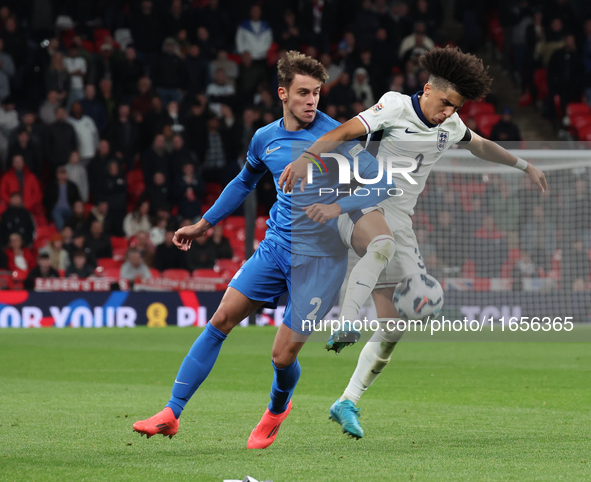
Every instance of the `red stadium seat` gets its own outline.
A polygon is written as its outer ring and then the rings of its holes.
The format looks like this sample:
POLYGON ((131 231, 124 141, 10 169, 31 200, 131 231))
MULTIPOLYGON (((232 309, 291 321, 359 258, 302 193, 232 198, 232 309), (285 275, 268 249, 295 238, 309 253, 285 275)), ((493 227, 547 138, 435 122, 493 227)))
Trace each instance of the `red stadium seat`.
POLYGON ((461 277, 464 278, 476 278, 476 266, 474 262, 470 259, 467 259, 464 263, 462 269, 461 277))
POLYGON ((145 184, 143 176, 143 173, 141 169, 134 169, 129 171, 126 175, 126 180, 128 185, 127 189, 128 197, 128 205, 135 205, 141 195, 145 189, 145 184))
POLYGON ((123 262, 122 260, 115 260, 111 258, 101 258, 97 259, 97 267, 101 267, 105 269, 108 268, 119 268, 122 266, 123 262))
POLYGON ((127 249, 128 247, 128 243, 127 238, 123 237, 121 237, 111 236, 110 238, 112 249, 120 248, 124 248, 127 249))
POLYGON ((548 94, 547 72, 545 68, 541 68, 534 71, 534 82, 537 88, 538 92, 537 96, 539 100, 543 100, 547 98, 548 94))
POLYGON ((479 116, 475 119, 478 127, 486 138, 490 138, 491 132, 494 125, 498 123, 501 118, 501 115, 495 114, 484 114, 479 116))
POLYGON ((584 115, 591 114, 589 107, 586 103, 578 102, 573 103, 569 103, 566 108, 566 113, 569 118, 579 115, 584 115))
POLYGON ((468 109, 464 109, 465 105, 461 109, 463 112, 471 117, 475 117, 486 114, 495 114, 495 109, 494 105, 489 103, 483 102, 473 102, 469 104, 468 109))
POLYGON ((155 279, 157 279, 161 277, 161 272, 158 270, 154 268, 150 268, 150 273, 152 274, 152 278, 155 279))
POLYGON ((220 273, 212 269, 195 269, 192 273, 192 277, 195 278, 218 278, 220 277, 220 273))
POLYGON ((579 140, 584 141, 591 142, 591 124, 583 127, 584 128, 579 129, 578 134, 579 140))
POLYGON ((104 268, 101 273, 102 278, 120 278, 120 268, 111 267, 109 268, 104 268))
POLYGON ((230 216, 224 220, 224 227, 227 229, 234 231, 245 227, 245 218, 242 216, 230 216))
POLYGON ((191 275, 189 271, 184 269, 167 269, 162 272, 162 278, 174 279, 179 280, 190 279, 191 275))
POLYGON ((234 275, 240 267, 240 263, 237 263, 230 259, 218 259, 213 269, 219 272, 232 271, 234 275))
POLYGON ((580 130, 586 126, 591 124, 591 114, 583 114, 581 115, 575 115, 570 118, 570 122, 569 131, 573 136, 578 137, 580 130))

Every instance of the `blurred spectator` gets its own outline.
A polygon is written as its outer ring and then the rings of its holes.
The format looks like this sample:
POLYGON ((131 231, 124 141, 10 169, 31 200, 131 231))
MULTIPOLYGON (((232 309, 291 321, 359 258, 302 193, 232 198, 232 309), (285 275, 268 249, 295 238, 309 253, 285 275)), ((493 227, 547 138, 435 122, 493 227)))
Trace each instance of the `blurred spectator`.
POLYGON ((112 124, 108 134, 108 138, 117 159, 129 170, 133 169, 134 161, 134 154, 138 151, 139 129, 134 120, 130 118, 130 108, 128 104, 121 104, 118 108, 118 115, 112 124))
POLYGON ((462 253, 462 238, 457 226, 457 222, 452 222, 452 214, 448 211, 441 211, 438 215, 434 235, 436 250, 438 256, 447 266, 454 267, 461 267, 464 261, 462 253))
POLYGON ((562 226, 563 236, 569 245, 574 239, 581 238, 589 242, 591 235, 591 195, 589 192, 588 181, 582 178, 577 178, 574 182, 574 189, 567 191, 564 195, 560 218, 562 226))
POLYGON ((23 205, 25 209, 33 213, 38 212, 42 201, 42 191, 38 179, 27 167, 21 155, 15 155, 12 160, 12 167, 4 175, 0 180, 0 215, 7 208, 10 202, 11 195, 15 192, 21 193, 23 205))
POLYGON ((278 35, 275 36, 278 40, 280 50, 299 50, 302 43, 300 33, 300 29, 294 12, 290 9, 286 9, 283 17, 283 21, 278 30, 278 35))
POLYGON ((515 265, 512 275, 514 279, 513 290, 517 290, 524 291, 523 278, 535 278, 540 276, 539 269, 537 265, 532 261, 530 253, 523 249, 521 252, 520 258, 515 265))
POLYGON ((237 85, 237 91, 241 99, 251 102, 258 87, 266 81, 266 72, 264 67, 259 63, 254 63, 250 54, 251 53, 247 51, 242 54, 242 60, 239 71, 239 75, 237 85))
POLYGON ((113 93, 113 85, 111 80, 107 78, 102 78, 99 83, 99 91, 98 100, 103 103, 107 114, 108 123, 114 120, 116 116, 118 103, 113 93))
POLYGON ((189 12, 183 12, 182 0, 172 0, 170 3, 170 8, 163 17, 163 33, 167 36, 175 36, 180 30, 185 29, 189 26, 189 12))
POLYGON ((184 218, 188 218, 194 220, 201 216, 201 199, 205 193, 205 183, 201 177, 195 171, 195 166, 191 163, 184 163, 182 171, 182 175, 177 181, 174 192, 178 197, 178 205, 179 209, 178 214, 184 218))
POLYGON ((147 184, 144 195, 150 200, 151 212, 153 214, 159 209, 167 207, 170 203, 171 194, 166 174, 159 172, 154 173, 152 182, 147 184))
POLYGON ((115 71, 117 63, 115 57, 112 43, 107 41, 108 37, 105 37, 97 55, 95 55, 94 62, 94 78, 98 80, 108 79, 112 82, 115 78, 115 71))
POLYGON ((557 239, 556 226, 547 219, 541 205, 535 205, 528 222, 522 226, 521 241, 521 245, 531 252, 532 260, 537 264, 541 266, 548 272, 552 256, 557 247, 557 239))
POLYGON ((437 31, 445 16, 445 14, 439 1, 435 0, 417 0, 411 13, 411 16, 415 22, 422 22, 425 26, 425 34, 432 38, 436 38, 437 31))
POLYGON ((513 111, 510 107, 505 107, 502 112, 502 116, 498 123, 494 125, 493 129, 492 129, 490 138, 492 141, 499 142, 521 141, 521 137, 519 127, 512 121, 513 111))
POLYGON ((466 121, 465 124, 471 131, 475 133, 481 137, 486 138, 486 137, 478 127, 476 121, 473 117, 469 117, 466 121))
POLYGON ((111 154, 109 141, 102 138, 99 142, 99 146, 96 154, 87 167, 90 192, 94 202, 102 197, 102 193, 101 193, 107 172, 109 162, 113 161, 117 162, 111 154))
POLYGON ((113 160, 108 165, 106 174, 103 178, 103 185, 101 192, 100 199, 105 201, 109 207, 109 214, 110 222, 109 231, 112 235, 119 236, 125 235, 122 230, 123 222, 127 212, 127 189, 128 185, 126 180, 120 171, 119 164, 113 160))
POLYGON ((12 56, 8 53, 4 52, 4 41, 0 37, 0 101, 7 97, 11 94, 10 85, 11 80, 15 74, 15 67, 14 62, 12 56))
MULTIPOLYGON (((563 24, 561 18, 553 18, 550 23, 549 27, 542 27, 535 47, 535 59, 540 62, 544 68, 548 67, 550 59, 555 51, 562 48, 564 45, 564 40, 565 32, 563 28, 563 24)), ((542 16, 540 15, 540 22, 542 16)))
POLYGON ((5 158, 8 151, 9 140, 14 132, 19 126, 19 120, 18 113, 15 109, 14 99, 11 97, 6 97, 0 101, 0 164, 5 158))
POLYGON ((165 217, 156 217, 156 222, 154 226, 150 229, 149 233, 149 237, 150 241, 155 248, 164 242, 166 228, 169 220, 165 217))
POLYGON ((218 69, 224 69, 226 78, 229 84, 235 87, 236 83, 239 73, 239 67, 237 63, 229 59, 227 51, 222 49, 218 51, 217 55, 215 60, 209 63, 209 74, 210 78, 214 78, 218 69))
POLYGON ((151 0, 142 0, 139 12, 132 14, 130 19, 130 23, 134 45, 137 50, 138 59, 145 65, 150 65, 153 60, 155 52, 159 49, 162 44, 162 38, 163 34, 161 26, 162 24, 161 18, 155 10, 151 0))
POLYGON ((233 251, 231 245, 229 241, 223 234, 223 227, 220 223, 213 227, 212 236, 208 239, 208 243, 210 244, 213 249, 213 255, 215 260, 220 259, 231 259, 233 256, 233 251))
POLYGON ((4 32, 2 32, 2 36, 4 43, 4 50, 11 55, 18 70, 18 68, 24 65, 28 57, 28 44, 25 32, 18 27, 16 16, 13 15, 6 18, 4 25, 4 32))
POLYGON ((343 114, 348 117, 348 111, 351 105, 356 99, 355 93, 352 89, 350 83, 350 75, 344 71, 340 76, 337 84, 332 87, 326 99, 327 103, 335 105, 339 114, 343 114))
POLYGON ((517 247, 518 243, 519 219, 519 201, 517 197, 511 193, 509 183, 504 179, 500 179, 498 185, 498 192, 496 192, 492 200, 492 212, 495 223, 499 230, 505 234, 512 247, 517 247))
POLYGON ((155 268, 161 271, 168 269, 180 269, 185 268, 186 264, 185 258, 186 256, 185 252, 179 249, 173 244, 174 230, 169 228, 165 232, 164 240, 163 243, 157 246, 155 255, 154 264, 155 268))
POLYGON ((215 250, 212 244, 208 242, 208 238, 206 236, 202 236, 197 238, 192 242, 191 247, 186 253, 186 262, 187 268, 191 271, 198 269, 212 269, 215 264, 215 250))
POLYGON ((162 51, 157 57, 154 62, 151 74, 152 81, 163 103, 166 104, 171 101, 177 102, 181 100, 182 90, 187 84, 187 74, 183 60, 180 58, 179 47, 174 39, 168 38, 163 42, 162 51))
POLYGON ((90 117, 94 122, 97 128, 100 133, 104 132, 108 125, 107 113, 106 112, 105 107, 101 102, 96 99, 96 87, 92 84, 88 83, 84 88, 84 97, 79 101, 84 115, 90 117))
POLYGON ((225 71, 225 70, 221 68, 216 71, 212 82, 207 87, 206 92, 209 102, 209 107, 218 117, 222 117, 222 104, 232 105, 236 92, 234 87, 228 82, 225 71))
POLYGON ((414 24, 413 33, 405 37, 400 44, 398 55, 401 60, 410 52, 417 48, 424 50, 429 50, 434 47, 434 43, 432 39, 427 36, 425 24, 421 22, 418 22, 414 24))
POLYGON ((363 67, 359 67, 354 72, 352 85, 351 87, 357 101, 362 103, 366 109, 370 107, 375 104, 373 95, 369 80, 367 71, 363 67))
POLYGON ((580 102, 583 90, 584 67, 581 55, 577 51, 575 35, 566 35, 564 42, 564 46, 553 53, 548 64, 548 84, 549 94, 548 98, 551 114, 551 118, 555 117, 554 112, 554 104, 553 99, 556 94, 560 97, 561 110, 564 116, 566 112, 566 105, 571 102, 580 102))
POLYGON ((141 113, 144 117, 152 108, 152 101, 153 95, 151 89, 151 80, 147 77, 144 76, 139 79, 137 85, 137 95, 133 98, 131 107, 132 111, 136 111, 141 113))
POLYGON ((41 121, 48 125, 53 123, 56 119, 56 115, 55 115, 57 107, 61 106, 61 102, 59 99, 57 90, 50 90, 47 94, 46 100, 42 103, 39 109, 39 117, 41 121))
POLYGON ((94 275, 94 268, 89 265, 85 251, 81 250, 74 253, 72 262, 67 269, 64 275, 69 278, 75 278, 84 279, 94 275))
POLYGON ((199 137, 200 133, 206 132, 206 110, 207 100, 202 101, 197 98, 191 105, 189 114, 184 123, 185 128, 183 135, 186 146, 199 155, 200 149, 201 143, 199 137))
POLYGON ((80 196, 83 202, 87 202, 89 197, 89 185, 87 171, 85 167, 81 163, 80 155, 77 151, 73 151, 69 157, 69 161, 65 166, 68 175, 68 179, 77 186, 80 196))
POLYGON ((16 156, 22 156, 23 159, 26 166, 37 178, 42 174, 43 160, 41 145, 36 143, 32 140, 28 130, 24 125, 18 129, 16 137, 12 142, 9 148, 8 155, 8 159, 12 159, 16 156))
POLYGON ((66 220, 65 226, 70 227, 73 232, 80 232, 88 230, 88 221, 84 203, 80 200, 78 200, 73 203, 71 216, 66 220))
POLYGON ((75 202, 81 199, 77 186, 73 182, 68 179, 68 175, 65 167, 61 166, 57 168, 56 176, 56 180, 51 183, 46 189, 43 201, 47 213, 55 223, 58 230, 62 229, 66 221, 72 213, 72 207, 75 202))
POLYGON ((373 9, 372 0, 363 0, 361 3, 361 7, 354 16, 351 27, 356 39, 358 49, 363 50, 370 47, 376 31, 379 29, 380 25, 379 17, 373 9))
POLYGON ((146 183, 146 187, 153 182, 153 177, 156 172, 162 172, 167 173, 169 169, 169 156, 165 150, 165 138, 161 133, 155 136, 151 147, 146 150, 142 155, 142 160, 141 164, 144 177, 144 182, 146 183))
POLYGON ((39 250, 40 255, 45 253, 48 257, 51 268, 55 270, 65 270, 68 266, 70 262, 68 252, 64 248, 61 234, 55 233, 47 245, 39 250))
POLYGON ((102 224, 104 232, 107 234, 116 236, 123 235, 120 233, 121 229, 112 222, 112 218, 110 212, 110 205, 105 201, 101 201, 92 207, 88 216, 87 225, 90 226, 94 221, 98 221, 102 224))
POLYGON ((35 278, 41 278, 47 279, 52 278, 59 278, 60 276, 58 272, 51 264, 50 255, 45 252, 40 252, 37 258, 37 265, 29 273, 23 285, 24 289, 30 291, 35 290, 35 278))
POLYGON ((166 108, 170 121, 170 126, 173 134, 181 134, 184 130, 184 125, 180 122, 179 111, 179 104, 175 101, 171 101, 167 104, 166 108))
POLYGON ((144 76, 145 71, 141 63, 137 58, 137 54, 133 45, 128 45, 125 49, 125 58, 122 62, 115 64, 114 77, 114 82, 118 92, 124 102, 131 102, 132 97, 138 93, 138 89, 137 88, 139 80, 144 76))
POLYGON ((135 248, 129 248, 127 255, 127 261, 122 266, 120 272, 120 277, 124 279, 135 280, 138 278, 143 279, 148 279, 152 278, 151 272, 142 259, 141 255, 135 248))
POLYGON ((237 29, 235 41, 237 53, 241 54, 246 51, 249 51, 254 61, 264 61, 273 41, 273 36, 271 28, 267 21, 261 19, 261 8, 257 5, 253 5, 250 9, 250 19, 242 21, 237 29))
POLYGON ((72 126, 67 120, 67 115, 66 110, 62 107, 58 107, 55 112, 56 116, 56 121, 47 127, 47 135, 45 145, 45 153, 53 172, 60 166, 66 165, 71 152, 77 150, 77 136, 76 132, 72 126))
POLYGON ((90 225, 89 235, 86 236, 85 245, 89 247, 96 258, 112 258, 112 248, 109 236, 105 234, 102 223, 96 219, 90 225))
POLYGON ((589 281, 590 267, 589 257, 587 251, 585 250, 582 238, 577 238, 565 246, 562 255, 561 269, 562 279, 562 285, 563 289, 575 289, 574 286, 577 280, 587 283, 589 281))
POLYGON ((58 51, 53 54, 50 66, 45 75, 45 90, 48 92, 53 90, 57 92, 58 99, 61 103, 65 101, 70 89, 70 76, 64 64, 63 54, 58 51))
POLYGON ((138 231, 134 237, 130 239, 129 245, 137 250, 148 267, 153 267, 154 262, 154 258, 155 248, 150 239, 149 233, 146 231, 138 231))
POLYGON ((19 192, 13 192, 10 197, 8 208, 4 212, 0 220, 0 245, 5 246, 11 233, 17 233, 26 247, 32 243, 35 231, 35 226, 31 214, 24 208, 22 197, 19 192))
POLYGON ((123 226, 123 231, 128 238, 134 236, 140 231, 150 231, 151 225, 149 217, 150 205, 149 201, 145 200, 138 203, 135 210, 127 214, 124 219, 123 226))
POLYGON ((164 126, 170 123, 170 118, 167 111, 163 107, 161 98, 155 95, 152 99, 152 109, 144 116, 144 124, 146 131, 148 137, 153 140, 155 136, 162 134, 164 126))
POLYGON ((208 5, 200 11, 200 15, 199 24, 207 26, 210 32, 209 41, 211 47, 217 50, 227 48, 228 44, 234 40, 229 38, 232 32, 232 23, 226 9, 220 7, 218 0, 209 0, 208 5))
POLYGON ((507 241, 502 232, 499 231, 495 225, 493 216, 487 214, 483 219, 480 229, 475 232, 473 241, 470 243, 471 253, 468 254, 476 266, 476 277, 481 278, 496 278, 500 277, 501 269, 508 257, 508 248, 507 241))
POLYGON ((70 77, 70 84, 67 105, 70 106, 73 102, 80 101, 84 96, 84 81, 87 71, 87 64, 85 59, 79 55, 78 47, 73 43, 68 50, 68 56, 63 60, 63 64, 70 77))
POLYGON ((16 232, 12 232, 8 237, 8 245, 5 251, 5 254, 7 258, 7 264, 8 270, 12 271, 18 269, 18 270, 27 271, 31 270, 35 265, 35 258, 31 250, 23 246, 23 239, 20 234, 16 232))
POLYGON ((331 56, 327 53, 323 53, 320 58, 320 61, 325 68, 328 74, 328 78, 327 82, 323 85, 322 89, 322 93, 328 93, 333 86, 339 81, 339 78, 343 71, 341 67, 334 63, 331 56))
POLYGON ((207 85, 209 80, 209 62, 205 57, 201 55, 201 51, 198 45, 193 44, 189 48, 188 53, 184 61, 188 79, 188 93, 193 95, 200 92, 205 91, 207 85))
POLYGON ((211 115, 207 121, 207 133, 201 144, 201 158, 203 159, 202 170, 202 175, 206 182, 216 182, 225 185, 235 174, 235 166, 230 163, 235 162, 236 156, 236 139, 233 139, 230 132, 221 128, 220 121, 215 115, 211 115))
MULTIPOLYGON (((360 64, 358 68, 362 68, 365 70, 366 82, 368 82, 371 87, 371 91, 373 99, 379 99, 388 89, 387 81, 391 68, 388 64, 387 60, 381 59, 370 50, 368 49, 360 53, 360 64)), ((362 79, 358 80, 356 75, 354 75, 354 86, 356 82, 363 83, 362 79)), ((386 54, 386 59, 390 57, 386 54)), ((385 30, 382 30, 385 35, 385 30)))
POLYGON ((173 147, 174 149, 170 157, 171 182, 176 183, 183 175, 183 168, 186 163, 191 163, 196 170, 198 163, 197 155, 190 149, 184 145, 184 138, 180 135, 175 135, 173 138, 173 147))
POLYGON ((89 116, 83 115, 82 108, 79 102, 74 102, 71 107, 71 117, 68 118, 68 122, 72 125, 76 133, 78 149, 82 163, 86 166, 94 156, 98 147, 99 139, 99 135, 98 130, 94 122, 89 116))

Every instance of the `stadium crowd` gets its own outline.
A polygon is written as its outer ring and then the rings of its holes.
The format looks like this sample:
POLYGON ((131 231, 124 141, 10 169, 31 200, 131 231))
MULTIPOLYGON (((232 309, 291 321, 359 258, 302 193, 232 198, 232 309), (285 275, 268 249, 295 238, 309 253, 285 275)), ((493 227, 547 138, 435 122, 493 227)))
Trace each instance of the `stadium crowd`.
MULTIPOLYGON (((29 274, 29 287, 34 276, 87 276, 123 245, 128 260, 118 268, 122 278, 149 277, 168 269, 211 269, 219 259, 243 260, 245 250, 233 239, 244 224, 217 226, 210 237, 197 241, 186 255, 172 246, 172 234, 179 227, 196 221, 243 165, 248 144, 256 129, 280 118, 275 63, 289 49, 301 50, 321 61, 331 76, 322 91, 320 109, 341 122, 373 105, 388 89, 413 95, 429 78, 418 66, 418 56, 434 45, 448 43, 442 31, 443 7, 439 0, 394 1, 266 0, 257 3, 210 0, 118 0, 85 2, 46 0, 28 2, 0 1, 0 244, 0 268, 29 274)), ((562 219, 545 216, 545 205, 530 205, 526 186, 512 193, 501 180, 474 183, 473 197, 461 198, 447 187, 455 180, 438 173, 417 209, 417 231, 429 268, 486 277, 546 275, 552 271, 556 248, 563 247, 569 287, 579 280, 583 265, 588 281, 587 232, 570 239, 555 236, 562 219), (471 241, 458 250, 458 239, 471 241)), ((504 27, 515 34, 509 56, 528 91, 535 92, 531 44, 518 41, 518 27, 544 37, 543 59, 549 62, 570 45, 569 33, 586 54, 587 81, 579 87, 591 87, 591 22, 586 22, 585 38, 579 17, 571 15, 569 2, 558 0, 533 6, 523 1, 514 23, 504 27), (558 16, 565 26, 551 36, 558 16)), ((510 110, 486 104, 463 115, 468 127, 494 140, 521 140, 510 110)), ((455 16, 465 26, 461 46, 472 52, 482 46, 492 25, 479 2, 456 2, 455 16)), ((259 235, 276 194, 272 177, 264 177, 257 188, 259 235)), ((572 202, 589 202, 586 185, 579 189, 572 202)), ((576 71, 560 68, 559 74, 576 71)))

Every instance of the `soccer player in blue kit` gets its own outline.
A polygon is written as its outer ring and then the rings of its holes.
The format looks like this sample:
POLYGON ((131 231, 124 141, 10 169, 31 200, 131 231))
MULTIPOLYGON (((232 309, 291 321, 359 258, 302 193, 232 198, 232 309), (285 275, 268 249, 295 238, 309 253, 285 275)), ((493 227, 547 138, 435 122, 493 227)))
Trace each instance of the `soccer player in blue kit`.
MULTIPOLYGON (((283 106, 283 118, 258 130, 251 140, 244 169, 225 189, 216 202, 197 224, 179 229, 175 234, 174 242, 180 249, 189 250, 192 241, 233 212, 254 188, 267 169, 273 174, 277 191, 277 200, 271 209, 266 236, 255 253, 234 276, 215 313, 186 356, 175 379, 170 400, 162 411, 148 419, 136 422, 133 426, 134 430, 149 437, 159 433, 171 437, 178 432, 178 419, 186 404, 211 371, 226 337, 239 322, 262 306, 276 307, 281 294, 289 293, 283 324, 278 330, 272 347, 273 380, 268 408, 248 439, 247 448, 266 448, 274 442, 280 426, 291 410, 291 397, 300 376, 300 367, 297 356, 311 331, 304 329, 303 320, 318 320, 324 317, 336 302, 347 270, 347 249, 340 240, 336 217, 342 213, 348 213, 372 206, 384 199, 392 185, 387 185, 385 171, 378 183, 373 183, 368 195, 339 197, 337 192, 339 167, 328 159, 314 180, 315 191, 284 193, 278 188, 278 180, 285 167, 322 135, 338 126, 337 122, 317 110, 320 89, 328 76, 323 66, 317 61, 298 52, 290 51, 278 64, 279 95, 283 106), (329 203, 336 212, 326 214, 318 208, 329 203)), ((375 179, 380 174, 376 160, 354 142, 339 147, 339 153, 358 156, 358 170, 363 179, 375 179)))

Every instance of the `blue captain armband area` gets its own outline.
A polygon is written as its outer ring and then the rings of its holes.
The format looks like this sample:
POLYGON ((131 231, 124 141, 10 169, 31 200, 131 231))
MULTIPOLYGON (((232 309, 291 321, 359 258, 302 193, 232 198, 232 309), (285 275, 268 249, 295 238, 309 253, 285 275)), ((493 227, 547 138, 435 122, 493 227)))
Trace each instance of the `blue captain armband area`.
POLYGON ((228 184, 214 204, 202 217, 213 226, 214 226, 232 213, 238 208, 250 193, 267 170, 260 171, 254 168, 247 162, 245 166, 239 174, 228 184))

